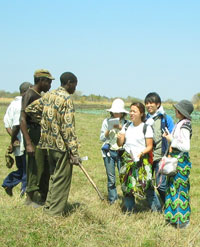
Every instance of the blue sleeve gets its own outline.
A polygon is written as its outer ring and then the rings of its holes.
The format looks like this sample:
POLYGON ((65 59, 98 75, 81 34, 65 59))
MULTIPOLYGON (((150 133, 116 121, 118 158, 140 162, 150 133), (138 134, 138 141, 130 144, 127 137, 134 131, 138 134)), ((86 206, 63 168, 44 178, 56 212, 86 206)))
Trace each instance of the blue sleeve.
POLYGON ((170 133, 171 133, 174 127, 174 123, 172 117, 168 115, 166 117, 167 127, 170 133))

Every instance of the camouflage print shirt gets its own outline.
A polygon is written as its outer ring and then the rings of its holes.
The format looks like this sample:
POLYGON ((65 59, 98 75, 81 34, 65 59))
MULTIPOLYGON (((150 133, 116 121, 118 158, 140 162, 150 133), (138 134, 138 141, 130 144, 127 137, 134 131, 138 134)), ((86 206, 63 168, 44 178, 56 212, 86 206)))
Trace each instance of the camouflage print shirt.
POLYGON ((41 126, 41 135, 40 140, 37 147, 44 149, 51 149, 63 152, 70 151, 72 155, 78 155, 78 142, 77 138, 75 134, 75 121, 74 114, 75 112, 73 103, 71 98, 67 91, 63 87, 59 87, 59 88, 48 93, 44 94, 44 96, 30 104, 25 110, 25 111, 33 120, 38 122, 41 126))

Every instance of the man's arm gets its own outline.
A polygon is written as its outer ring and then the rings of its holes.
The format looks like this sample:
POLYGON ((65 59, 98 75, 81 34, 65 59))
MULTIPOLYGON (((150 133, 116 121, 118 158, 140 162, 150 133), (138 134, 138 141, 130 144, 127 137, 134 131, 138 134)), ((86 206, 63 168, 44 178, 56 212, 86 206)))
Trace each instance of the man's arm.
POLYGON ((29 116, 31 118, 32 122, 39 124, 40 124, 42 115, 42 113, 44 105, 43 98, 39 98, 41 99, 38 99, 34 101, 25 108, 25 114, 29 116))
POLYGON ((11 128, 6 128, 7 131, 11 137, 11 142, 8 148, 10 154, 11 153, 13 152, 15 147, 20 145, 20 143, 17 137, 17 135, 19 131, 20 127, 19 129, 19 126, 13 126, 12 130, 11 128))
POLYGON ((24 137, 26 144, 26 149, 27 153, 33 153, 34 155, 35 149, 32 144, 30 137, 28 133, 26 117, 29 116, 32 120, 33 122, 40 123, 41 119, 42 112, 43 108, 43 99, 41 98, 34 101, 25 108, 25 109, 26 110, 21 112, 21 116, 20 127, 24 136, 24 137))
POLYGON ((19 141, 17 137, 18 133, 19 133, 20 127, 18 124, 17 126, 13 126, 12 131, 11 139, 11 143, 12 145, 17 141, 19 141))
POLYGON ((81 162, 81 160, 78 153, 78 141, 77 137, 75 133, 75 124, 74 113, 73 102, 72 104, 70 97, 67 101, 67 103, 65 111, 62 117, 61 128, 61 134, 69 150, 70 154, 70 163, 72 164, 79 165, 81 162))
POLYGON ((11 136, 12 136, 12 130, 9 126, 8 128, 6 128, 7 133, 11 136))
POLYGON ((21 111, 20 122, 20 128, 24 137, 26 145, 26 150, 28 154, 32 154, 34 155, 35 150, 32 144, 28 131, 26 117, 26 113, 23 111, 21 111))
POLYGON ((4 125, 8 134, 11 136, 12 134, 12 111, 13 113, 12 106, 12 102, 8 107, 4 116, 4 125))

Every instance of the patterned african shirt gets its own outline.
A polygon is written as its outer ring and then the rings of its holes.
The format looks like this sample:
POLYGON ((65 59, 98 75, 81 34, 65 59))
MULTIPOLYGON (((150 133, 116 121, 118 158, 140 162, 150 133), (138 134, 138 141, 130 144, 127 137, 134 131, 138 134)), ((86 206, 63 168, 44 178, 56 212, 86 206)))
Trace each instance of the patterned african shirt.
POLYGON ((51 149, 63 152, 70 151, 72 155, 78 155, 78 142, 77 138, 75 134, 75 121, 74 114, 75 112, 73 102, 69 94, 62 86, 57 89, 47 93, 41 98, 35 101, 28 106, 24 111, 35 121, 41 124, 41 135, 40 140, 37 147, 44 149, 51 149))

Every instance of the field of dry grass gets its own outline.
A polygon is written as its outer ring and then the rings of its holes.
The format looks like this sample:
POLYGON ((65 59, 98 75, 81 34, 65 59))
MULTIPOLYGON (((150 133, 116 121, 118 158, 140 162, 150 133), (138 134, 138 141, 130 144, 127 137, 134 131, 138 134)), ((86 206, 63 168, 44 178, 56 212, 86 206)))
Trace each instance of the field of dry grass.
MULTIPOLYGON (((25 246, 44 247, 67 247, 112 247, 110 246, 120 247, 200 247, 200 193, 199 188, 200 182, 200 168, 199 164, 200 156, 200 142, 199 133, 200 123, 195 123, 193 127, 193 134, 191 150, 191 158, 193 166, 191 174, 191 202, 192 212, 190 225, 187 229, 177 230, 170 226, 165 224, 163 215, 158 213, 151 213, 143 200, 137 201, 138 212, 130 215, 123 213, 121 209, 122 197, 120 186, 118 180, 117 187, 120 199, 117 203, 111 206, 106 201, 107 194, 106 181, 106 175, 100 151, 101 144, 99 140, 99 134, 104 114, 97 115, 78 113, 76 115, 76 123, 77 133, 81 144, 80 151, 81 156, 88 156, 90 160, 83 162, 83 164, 103 195, 105 200, 101 201, 96 192, 87 179, 79 167, 74 167, 72 184, 69 199, 69 213, 67 217, 61 217, 53 218, 43 214, 42 208, 37 208, 29 207, 24 205, 24 198, 19 198, 20 184, 14 190, 14 195, 12 198, 7 196, 3 188, 0 188, 0 238, 2 247, 15 246, 21 247, 25 246)), ((3 116, 7 106, 1 106, 0 115, 0 164, 1 168, 0 179, 1 183, 10 170, 6 168, 4 160, 4 153, 9 142, 9 138, 3 125, 3 116)))

